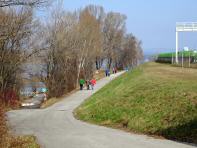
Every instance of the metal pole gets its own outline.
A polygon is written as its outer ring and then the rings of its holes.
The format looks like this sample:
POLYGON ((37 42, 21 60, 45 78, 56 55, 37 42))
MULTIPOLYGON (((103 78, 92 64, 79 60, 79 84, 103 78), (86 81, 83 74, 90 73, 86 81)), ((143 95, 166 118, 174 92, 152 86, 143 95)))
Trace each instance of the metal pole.
POLYGON ((183 53, 184 51, 182 49, 182 69, 183 67, 183 53))
POLYGON ((178 64, 178 31, 176 31, 176 64, 178 64))
POLYGON ((189 52, 189 69, 190 67, 190 50, 189 52))

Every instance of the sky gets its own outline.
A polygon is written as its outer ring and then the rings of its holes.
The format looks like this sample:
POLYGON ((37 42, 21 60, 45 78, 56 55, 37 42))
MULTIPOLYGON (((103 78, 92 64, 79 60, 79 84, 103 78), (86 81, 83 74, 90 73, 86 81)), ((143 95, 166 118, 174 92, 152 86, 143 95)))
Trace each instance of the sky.
MULTIPOLYGON (((76 10, 76 9, 85 7, 85 6, 90 4, 103 6, 106 12, 112 11, 121 13, 127 15, 127 25, 126 25, 128 33, 133 33, 138 39, 142 41, 143 45, 142 44, 145 54, 167 52, 175 50, 175 32, 176 22, 197 22, 197 0, 121 0, 64 0, 64 6, 65 10, 72 11, 76 10)), ((192 32, 188 33, 179 33, 179 46, 181 50, 184 47, 188 47, 192 49, 197 49, 197 32, 192 32)))

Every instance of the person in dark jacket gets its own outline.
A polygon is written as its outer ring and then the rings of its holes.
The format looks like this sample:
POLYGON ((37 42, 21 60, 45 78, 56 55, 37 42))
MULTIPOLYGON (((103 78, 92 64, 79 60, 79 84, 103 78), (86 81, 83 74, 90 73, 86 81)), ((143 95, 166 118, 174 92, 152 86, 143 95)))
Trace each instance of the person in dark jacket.
POLYGON ((105 72, 106 78, 108 75, 108 69, 106 69, 105 72))
POLYGON ((90 88, 90 81, 88 80, 86 80, 86 85, 88 91, 90 88))

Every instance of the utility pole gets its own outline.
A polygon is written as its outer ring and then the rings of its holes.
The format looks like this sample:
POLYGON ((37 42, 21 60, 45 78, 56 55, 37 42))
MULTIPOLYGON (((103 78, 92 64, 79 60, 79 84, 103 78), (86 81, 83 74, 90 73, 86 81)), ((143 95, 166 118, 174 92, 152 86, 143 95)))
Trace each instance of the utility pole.
POLYGON ((174 64, 173 53, 172 54, 171 64, 174 64))
POLYGON ((183 54, 184 51, 182 49, 182 69, 183 67, 183 57, 184 59, 183 54))
POLYGON ((190 60, 191 62, 190 54, 190 50, 189 53, 189 69, 190 67, 190 60))
POLYGON ((176 31, 176 60, 175 58, 176 63, 177 65, 179 61, 178 60, 178 31, 176 31))

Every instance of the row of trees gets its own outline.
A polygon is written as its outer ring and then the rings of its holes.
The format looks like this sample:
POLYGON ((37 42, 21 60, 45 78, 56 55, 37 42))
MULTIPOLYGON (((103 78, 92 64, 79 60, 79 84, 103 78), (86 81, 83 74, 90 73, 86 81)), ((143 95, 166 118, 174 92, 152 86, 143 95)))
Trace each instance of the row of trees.
MULTIPOLYGON (((9 9, 0 8, 0 90, 1 95, 2 93, 10 89, 14 89, 18 90, 20 86, 18 82, 21 71, 21 67, 24 63, 27 60, 33 56, 37 55, 37 58, 42 61, 43 68, 39 75, 42 81, 44 81, 49 91, 49 97, 57 97, 76 88, 79 79, 83 77, 86 79, 90 79, 96 69, 100 69, 103 64, 106 64, 106 68, 111 69, 112 67, 116 67, 120 69, 136 66, 143 56, 141 44, 133 34, 126 34, 126 29, 125 25, 126 21, 126 16, 119 13, 111 12, 105 14, 103 7, 91 5, 74 12, 67 12, 59 8, 53 11, 48 22, 40 23, 34 19, 32 8, 9 9)), ((33 5, 43 4, 43 1, 35 1, 37 0, 26 3, 20 3, 32 6, 33 5)), ((10 1, 5 1, 4 5, 0 1, 0 7, 9 4, 10 1)))
POLYGON ((58 11, 53 11, 50 21, 45 25, 44 30, 45 34, 43 39, 45 39, 48 50, 45 54, 45 69, 43 73, 44 75, 43 77, 50 91, 49 96, 58 96, 64 94, 64 93, 73 89, 77 86, 79 78, 82 77, 86 79, 90 79, 93 75, 94 69, 100 69, 104 62, 106 64, 106 68, 111 69, 112 67, 116 67, 122 69, 125 67, 131 67, 136 66, 143 56, 141 47, 141 43, 131 34, 126 34, 126 30, 125 26, 126 16, 119 13, 111 12, 105 14, 103 7, 90 5, 80 10, 73 12, 66 12, 58 7, 58 11))
POLYGON ((41 49, 37 48, 38 47, 35 43, 36 36, 38 29, 38 22, 34 21, 33 14, 33 7, 37 7, 43 5, 45 1, 39 0, 0 0, 0 101, 2 100, 7 103, 10 100, 18 98, 17 95, 20 89, 21 75, 22 70, 21 68, 26 61, 30 58, 37 53, 39 53, 41 49), (12 7, 15 6, 20 6, 21 7, 12 7))

